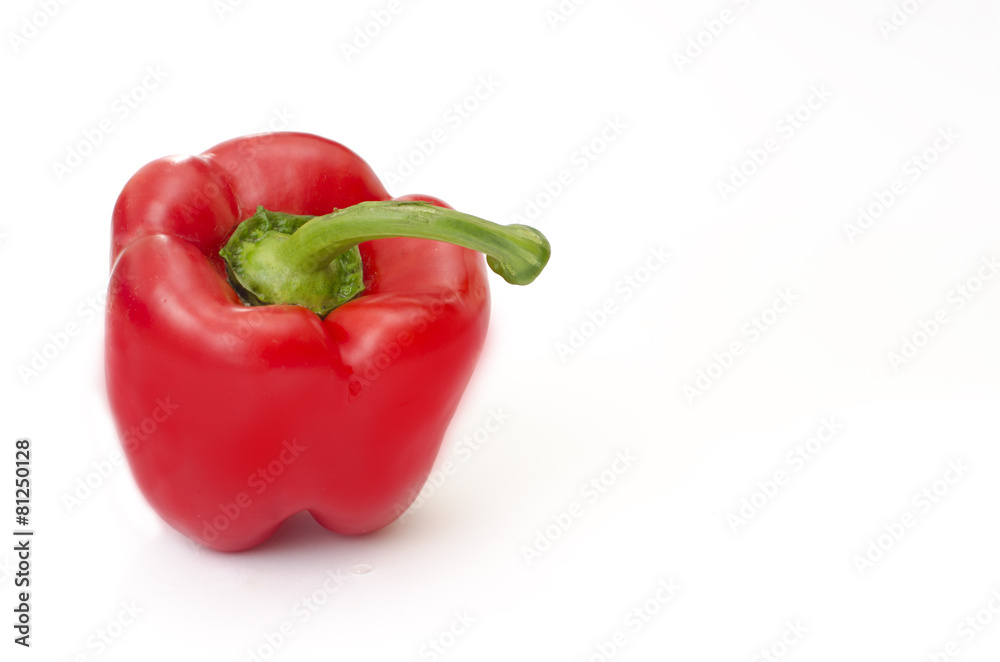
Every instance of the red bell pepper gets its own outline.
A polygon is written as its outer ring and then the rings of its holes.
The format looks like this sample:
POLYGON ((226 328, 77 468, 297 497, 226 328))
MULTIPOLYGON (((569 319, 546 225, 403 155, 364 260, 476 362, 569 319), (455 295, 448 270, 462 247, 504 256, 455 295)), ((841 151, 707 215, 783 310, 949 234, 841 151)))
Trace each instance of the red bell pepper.
POLYGON ((132 473, 148 502, 167 523, 193 540, 217 550, 244 550, 263 542, 289 516, 307 510, 323 527, 344 534, 362 534, 385 526, 402 514, 422 487, 483 346, 489 315, 489 291, 481 251, 488 253, 489 266, 513 283, 532 281, 548 260, 549 248, 542 234, 524 226, 500 226, 454 211, 435 198, 413 195, 393 202, 367 163, 342 145, 305 133, 276 133, 233 139, 197 156, 162 158, 142 167, 124 187, 113 212, 112 270, 106 311, 106 378, 110 405, 132 473))

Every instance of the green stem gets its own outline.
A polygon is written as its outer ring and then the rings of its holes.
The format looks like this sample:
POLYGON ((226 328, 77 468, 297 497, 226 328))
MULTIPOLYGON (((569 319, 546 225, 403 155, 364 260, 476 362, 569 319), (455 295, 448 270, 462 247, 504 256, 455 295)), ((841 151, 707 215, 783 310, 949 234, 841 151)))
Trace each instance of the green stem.
POLYGON ((312 220, 301 227, 281 249, 281 254, 290 262, 315 270, 321 269, 352 247, 364 241, 393 237, 404 237, 430 239, 458 245, 486 254, 491 268, 509 283, 526 286, 536 278, 548 260, 550 250, 547 240, 536 229, 521 225, 502 226, 471 215, 421 202, 407 201, 363 202, 312 220))
POLYGON ((526 285, 535 279, 547 263, 550 253, 548 241, 536 229, 522 225, 502 226, 474 216, 422 202, 388 201, 384 202, 365 202, 318 217, 293 216, 261 209, 237 229, 221 253, 226 260, 231 279, 245 301, 254 304, 290 303, 303 305, 323 316, 363 290, 360 256, 356 247, 360 242, 391 237, 421 238, 447 242, 485 253, 489 266, 511 284, 526 285))

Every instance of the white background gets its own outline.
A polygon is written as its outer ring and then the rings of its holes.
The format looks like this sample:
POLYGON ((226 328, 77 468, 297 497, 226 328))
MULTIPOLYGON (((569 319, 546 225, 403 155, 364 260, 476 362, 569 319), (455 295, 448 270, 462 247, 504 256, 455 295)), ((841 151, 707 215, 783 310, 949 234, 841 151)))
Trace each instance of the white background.
MULTIPOLYGON (((1000 255, 998 95, 1000 11, 993 0, 835 2, 592 0, 559 17, 559 2, 433 0, 390 2, 347 3, 185 0, 168 3, 6 1, 2 21, 4 214, 0 215, 0 280, 4 285, 2 400, 7 507, 13 512, 13 440, 24 435, 33 441, 32 648, 17 647, 6 624, 3 659, 60 660, 379 660, 748 660, 910 660, 996 660, 1000 649, 1000 521, 1000 454, 997 450, 1000 282, 988 265, 1000 255), (161 523, 139 494, 126 467, 105 464, 118 446, 104 396, 102 295, 107 283, 111 209, 126 179, 147 161, 170 154, 200 152, 223 140, 270 128, 312 132, 343 142, 370 162, 395 196, 416 191, 440 196, 459 209, 506 224, 525 214, 552 240, 552 262, 535 285, 515 289, 492 277, 493 313, 488 345, 439 456, 455 467, 406 519, 365 538, 342 538, 299 516, 253 552, 224 555, 197 547, 161 523), (445 137, 402 183, 388 178, 440 127, 445 137), (500 409, 505 422, 471 455, 456 448, 500 409), (77 332, 34 374, 24 369, 72 324, 77 332), (825 420, 836 433, 795 459, 825 420), (375 35, 352 55, 344 50, 366 26, 375 35), (86 480, 100 484, 77 505, 68 501, 86 480), (672 255, 664 264, 646 262, 661 248, 672 255), (859 206, 879 216, 858 226, 859 206), (87 153, 61 174, 71 151, 87 153), (583 488, 593 479, 605 482, 599 495, 583 488), (472 108, 458 123, 453 106, 472 108)), ((13 542, 1 545, 4 623, 13 623, 13 542)))

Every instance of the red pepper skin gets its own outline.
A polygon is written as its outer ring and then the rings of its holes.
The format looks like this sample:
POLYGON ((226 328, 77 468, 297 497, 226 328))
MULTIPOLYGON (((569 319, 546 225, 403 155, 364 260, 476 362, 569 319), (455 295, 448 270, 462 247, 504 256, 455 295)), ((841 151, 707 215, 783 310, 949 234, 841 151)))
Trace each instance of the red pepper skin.
MULTIPOLYGON (((322 319, 303 307, 288 305, 244 307, 227 281, 218 252, 238 224, 260 206, 289 213, 319 215, 363 201, 390 199, 368 164, 342 145, 308 134, 278 132, 228 141, 198 156, 162 158, 145 166, 127 183, 116 204, 113 218, 112 267, 106 315, 106 378, 110 405, 134 479, 153 508, 170 526, 199 543, 220 551, 245 550, 263 542, 291 515, 307 509, 322 526, 341 534, 363 534, 392 523, 412 502, 430 472, 445 433, 480 354, 488 327, 489 293, 483 256, 469 249, 425 239, 382 239, 361 244, 366 292, 322 319)), ((435 198, 410 196, 439 204, 435 198)))

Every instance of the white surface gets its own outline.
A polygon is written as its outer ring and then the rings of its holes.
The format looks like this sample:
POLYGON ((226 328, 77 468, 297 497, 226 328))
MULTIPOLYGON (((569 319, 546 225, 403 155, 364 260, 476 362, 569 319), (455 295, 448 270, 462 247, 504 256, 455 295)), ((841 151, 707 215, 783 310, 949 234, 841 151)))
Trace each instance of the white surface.
MULTIPOLYGON (((901 28, 885 38, 878 23, 893 16, 893 2, 591 0, 553 29, 545 15, 560 2, 477 3, 441 0, 400 3, 390 23, 349 63, 340 46, 390 3, 246 2, 220 17, 212 0, 67 3, 16 52, 7 34, 2 54, 5 213, 0 218, 0 274, 4 287, 1 437, 12 480, 14 438, 28 435, 34 442, 32 648, 15 647, 7 627, 4 660, 247 660, 287 628, 274 660, 432 660, 428 640, 443 640, 458 617, 476 619, 442 656, 448 660, 603 659, 617 640, 614 660, 754 660, 771 648, 777 660, 993 660, 1000 656, 1000 550, 997 434, 1000 280, 993 276, 959 308, 953 289, 975 276, 982 260, 1000 256, 998 215, 999 11, 991 0, 922 3, 901 28), (228 556, 197 548, 157 520, 120 466, 82 506, 69 513, 62 499, 117 447, 103 392, 101 316, 87 312, 106 286, 111 208, 124 182, 142 164, 166 154, 199 152, 225 139, 270 127, 318 133, 347 144, 385 176, 438 128, 446 138, 405 183, 389 183, 390 192, 438 194, 457 208, 506 223, 563 174, 565 187, 534 221, 555 246, 551 264, 536 285, 518 290, 493 279, 493 318, 487 350, 441 451, 458 468, 410 517, 372 536, 350 539, 329 534, 306 517, 290 521, 272 541, 249 553, 228 556), (25 384, 18 367, 71 322, 82 330, 39 375, 25 384), (903 191, 885 214, 851 243, 843 227, 898 179, 903 191), (114 130, 61 182, 52 166, 106 118, 114 130), (887 357, 941 309, 948 320, 912 359, 896 370, 887 357), (690 403, 683 390, 735 341, 744 350, 703 395, 690 403), (755 149, 774 151, 743 187, 725 201, 716 186, 755 149), (615 313, 565 362, 556 350, 609 298, 615 313), (674 57, 725 9, 731 23, 681 72, 674 57), (734 533, 730 516, 779 470, 788 480, 734 533), (904 517, 911 525, 874 566, 860 571, 855 557, 904 517), (499 407, 509 418, 471 458, 455 449, 499 407), (523 554, 540 530, 572 510, 571 525, 532 563, 523 554), (806 464, 787 456, 825 421, 841 428, 806 464), (910 160, 950 127, 956 139, 916 181, 910 160), (662 246, 673 256, 639 288, 617 284, 662 246), (577 150, 599 136, 609 120, 623 127, 600 157, 582 162, 577 150), (97 636, 133 602, 142 612, 102 651, 97 636), (145 80, 150 89, 125 117, 119 97, 145 80), (582 487, 617 465, 614 485, 595 497, 582 487), (479 91, 478 108, 459 123, 449 109, 479 91), (661 610, 654 600, 662 580, 679 587, 661 610), (796 303, 773 318, 767 310, 781 291, 796 303), (746 324, 765 314, 774 322, 757 338, 746 324), (643 621, 627 615, 649 601, 659 612, 643 621), (798 110, 808 118, 793 132, 784 117, 798 110), (932 504, 918 494, 925 488, 948 492, 932 504), (987 623, 977 631, 959 624, 978 615, 987 623), (304 598, 325 601, 315 612, 303 611, 304 598)), ((4 4, 4 33, 19 33, 43 3, 13 0, 4 4)), ((11 545, 3 544, 3 610, 12 618, 11 545)))

